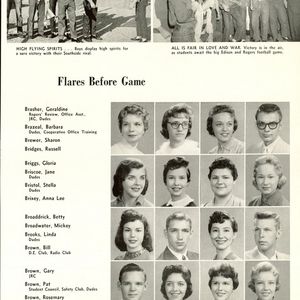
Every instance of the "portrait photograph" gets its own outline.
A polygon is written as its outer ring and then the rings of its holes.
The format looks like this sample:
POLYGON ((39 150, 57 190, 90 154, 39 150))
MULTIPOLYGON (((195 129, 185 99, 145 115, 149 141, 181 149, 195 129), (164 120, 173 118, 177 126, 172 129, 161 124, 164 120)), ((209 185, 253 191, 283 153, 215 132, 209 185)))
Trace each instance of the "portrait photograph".
POLYGON ((245 117, 245 102, 214 102, 210 103, 204 102, 201 105, 201 153, 216 154, 243 154, 245 151, 244 123, 245 117))
POLYGON ((113 261, 111 264, 111 299, 117 299, 128 300, 132 299, 133 295, 135 296, 135 300, 154 300, 154 262, 148 262, 144 261, 138 262, 117 262, 113 261))
POLYGON ((285 154, 289 154, 290 140, 290 106, 289 102, 247 102, 246 107, 246 153, 264 153, 285 154))
POLYGON ((264 259, 279 260, 289 260, 290 248, 290 213, 289 208, 277 207, 252 207, 246 209, 245 220, 245 233, 247 237, 245 244, 245 248, 246 252, 245 259, 250 260, 260 260, 264 259))
POLYGON ((244 156, 238 155, 201 155, 200 164, 200 202, 202 207, 219 206, 245 206, 244 195, 244 156))
POLYGON ((156 113, 155 118, 155 148, 156 154, 183 155, 197 155, 200 153, 199 144, 199 102, 159 102, 161 103, 156 103, 155 108, 156 113))
POLYGON ((187 299, 190 300, 199 300, 199 262, 182 261, 178 262, 172 261, 167 261, 165 262, 155 262, 155 299, 164 300, 174 300, 172 299, 181 300, 187 299))
POLYGON ((155 251, 156 259, 161 260, 199 260, 199 233, 200 228, 199 219, 199 210, 194 208, 170 208, 156 208, 155 211, 156 215, 155 216, 155 251), (169 228, 166 228, 167 224, 169 228))
POLYGON ((244 208, 224 208, 220 209, 216 208, 207 208, 205 209, 201 209, 200 222, 201 222, 200 229, 200 248, 201 260, 242 260, 244 257, 244 208))
POLYGON ((111 154, 123 155, 148 154, 154 154, 154 103, 150 102, 111 102, 111 143, 112 147, 111 154))
POLYGON ((200 264, 201 282, 200 295, 200 299, 211 300, 244 300, 244 262, 232 261, 212 262, 202 261, 200 264))
POLYGON ((246 262, 245 269, 245 292, 246 300, 282 300, 280 299, 289 300, 290 298, 290 263, 281 261, 266 261, 258 262, 251 261, 246 262))
POLYGON ((155 196, 156 194, 155 202, 155 206, 159 207, 163 206, 176 207, 195 206, 199 206, 199 156, 183 155, 185 156, 162 156, 156 155, 155 160, 155 196))
POLYGON ((139 206, 146 207, 150 207, 154 205, 154 157, 149 155, 143 156, 111 156, 111 207, 134 207, 139 206))
POLYGON ((290 206, 290 155, 283 155, 263 154, 259 156, 255 155, 246 155, 246 205, 251 206, 290 206))
POLYGON ((145 208, 127 208, 122 209, 119 208, 115 209, 111 209, 111 220, 115 220, 111 222, 111 260, 154 260, 154 255, 153 251, 154 247, 154 214, 153 209, 145 208))

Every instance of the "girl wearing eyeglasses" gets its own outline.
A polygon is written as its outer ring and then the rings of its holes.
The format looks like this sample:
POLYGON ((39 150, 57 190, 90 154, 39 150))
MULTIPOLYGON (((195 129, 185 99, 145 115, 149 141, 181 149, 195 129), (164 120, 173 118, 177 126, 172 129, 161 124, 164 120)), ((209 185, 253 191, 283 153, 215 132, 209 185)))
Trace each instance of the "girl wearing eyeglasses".
POLYGON ((162 128, 160 132, 167 141, 163 142, 155 153, 158 154, 199 154, 198 142, 188 139, 191 134, 192 122, 193 115, 192 110, 190 106, 186 104, 177 104, 170 107, 164 114, 162 121, 162 128))

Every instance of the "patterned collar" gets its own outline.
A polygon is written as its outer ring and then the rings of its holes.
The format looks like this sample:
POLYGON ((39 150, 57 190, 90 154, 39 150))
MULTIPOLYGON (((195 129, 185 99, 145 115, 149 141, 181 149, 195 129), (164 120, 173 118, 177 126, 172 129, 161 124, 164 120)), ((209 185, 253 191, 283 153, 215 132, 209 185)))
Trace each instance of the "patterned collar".
POLYGON ((125 254, 124 259, 127 260, 133 259, 138 257, 142 255, 145 251, 145 250, 143 247, 141 250, 134 252, 128 252, 128 250, 125 254))

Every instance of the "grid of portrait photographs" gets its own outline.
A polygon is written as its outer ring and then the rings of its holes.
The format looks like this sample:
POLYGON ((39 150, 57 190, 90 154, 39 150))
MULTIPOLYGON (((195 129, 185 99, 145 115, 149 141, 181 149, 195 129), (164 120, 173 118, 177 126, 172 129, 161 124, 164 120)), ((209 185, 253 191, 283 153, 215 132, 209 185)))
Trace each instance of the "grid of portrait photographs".
POLYGON ((111 299, 134 300, 170 299, 209 300, 290 300, 290 153, 289 102, 219 102, 111 102, 111 299))

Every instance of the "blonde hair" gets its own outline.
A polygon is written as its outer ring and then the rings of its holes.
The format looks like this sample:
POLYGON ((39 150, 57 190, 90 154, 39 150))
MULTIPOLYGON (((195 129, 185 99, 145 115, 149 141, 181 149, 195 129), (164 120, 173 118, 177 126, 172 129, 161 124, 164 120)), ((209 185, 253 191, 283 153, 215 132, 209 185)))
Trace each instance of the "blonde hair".
POLYGON ((258 157, 255 161, 253 174, 253 178, 252 182, 254 186, 258 189, 257 182, 256 183, 257 170, 258 166, 266 164, 270 164, 274 166, 276 172, 279 177, 279 180, 277 185, 277 189, 281 189, 283 185, 287 182, 287 178, 283 175, 283 171, 282 166, 279 160, 276 156, 272 155, 265 155, 258 157))

